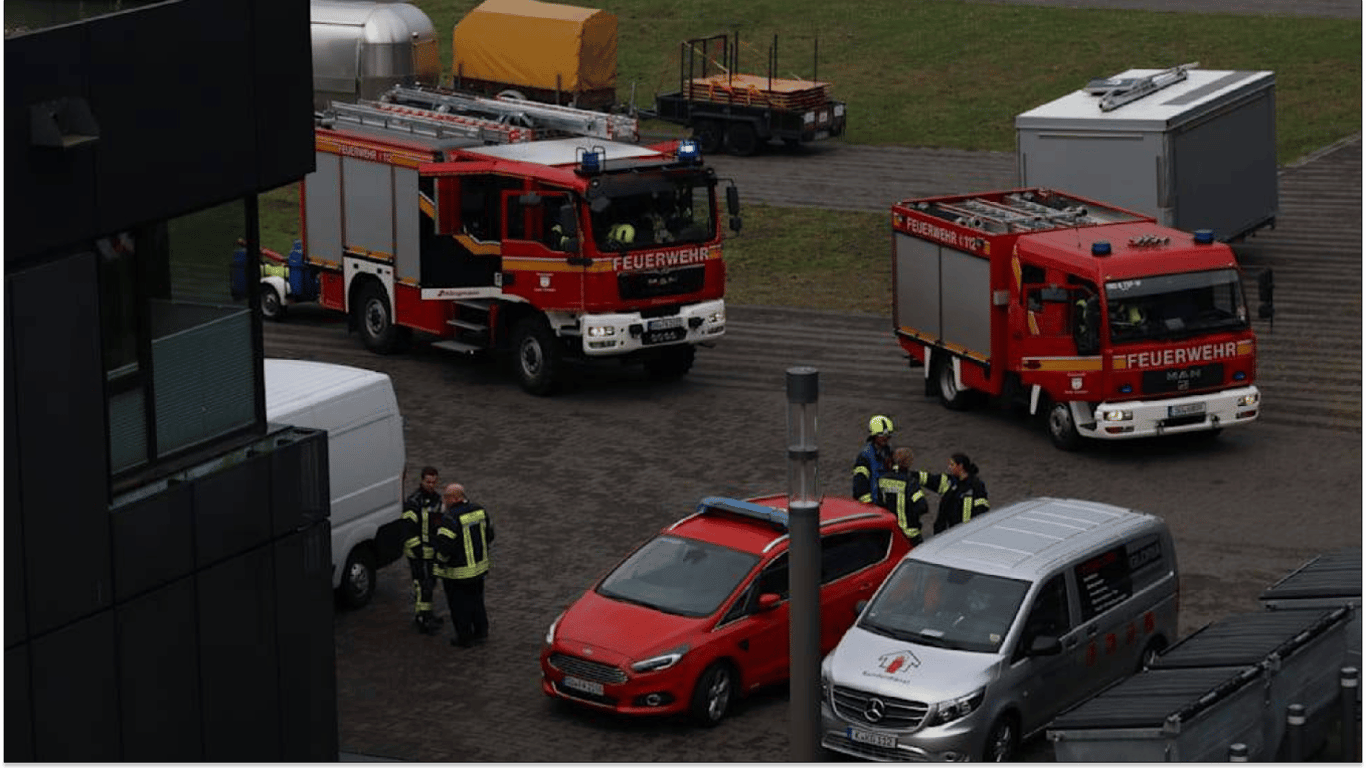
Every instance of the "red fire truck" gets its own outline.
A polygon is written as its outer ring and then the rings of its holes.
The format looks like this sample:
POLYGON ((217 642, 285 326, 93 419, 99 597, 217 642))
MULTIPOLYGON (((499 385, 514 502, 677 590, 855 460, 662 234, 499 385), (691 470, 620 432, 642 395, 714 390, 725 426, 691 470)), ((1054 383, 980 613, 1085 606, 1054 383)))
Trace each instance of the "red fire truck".
MULTIPOLYGON (((368 348, 381 354, 398 350, 413 330, 434 336, 434 346, 462 352, 509 350, 522 386, 534 394, 550 393, 565 361, 610 357, 644 364, 654 376, 679 376, 691 369, 696 346, 715 342, 725 333, 724 278, 716 176, 689 141, 649 147, 593 138, 533 139, 529 132, 426 110, 372 104, 334 105, 316 128, 317 166, 301 187, 304 238, 296 267, 316 276, 316 298, 322 305, 346 312, 368 348)), ((739 230, 738 198, 733 184, 725 186, 731 228, 739 230)), ((273 290, 290 292, 289 301, 315 298, 291 289, 297 281, 275 278, 273 290)))
POLYGON ((1250 423, 1258 416, 1260 395, 1256 385, 1256 345, 1233 251, 1204 229, 1193 234, 1161 226, 1153 218, 1059 192, 1033 189, 903 200, 892 207, 894 295, 893 320, 897 340, 924 372, 927 393, 952 409, 963 409, 986 394, 1023 407, 1044 420, 1054 445, 1070 451, 1086 437, 1110 440, 1219 429, 1250 423))

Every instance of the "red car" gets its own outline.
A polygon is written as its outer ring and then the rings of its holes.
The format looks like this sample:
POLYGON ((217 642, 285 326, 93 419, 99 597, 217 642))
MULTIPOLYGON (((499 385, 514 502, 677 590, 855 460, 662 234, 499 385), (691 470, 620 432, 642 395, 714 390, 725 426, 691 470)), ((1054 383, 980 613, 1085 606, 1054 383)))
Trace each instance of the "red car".
MULTIPOLYGON (((783 682, 789 677, 788 529, 785 496, 769 496, 746 501, 713 497, 703 499, 695 513, 669 526, 633 552, 550 624, 541 654, 542 686, 546 695, 628 715, 687 713, 704 725, 719 723, 734 698, 764 685, 783 682)), ((831 651, 856 617, 856 603, 869 598, 910 547, 891 512, 847 498, 825 498, 821 505, 821 652, 831 651)))

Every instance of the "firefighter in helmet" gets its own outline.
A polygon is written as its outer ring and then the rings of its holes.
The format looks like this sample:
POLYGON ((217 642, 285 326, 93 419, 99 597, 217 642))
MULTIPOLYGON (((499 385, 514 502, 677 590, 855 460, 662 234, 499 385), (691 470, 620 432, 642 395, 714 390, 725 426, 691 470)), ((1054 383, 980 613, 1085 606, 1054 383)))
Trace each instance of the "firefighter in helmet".
POLYGON ((884 415, 875 415, 870 418, 868 425, 868 434, 864 446, 855 461, 852 474, 852 494, 856 500, 868 503, 880 503, 879 478, 892 465, 892 452, 889 443, 894 430, 892 420, 884 415))

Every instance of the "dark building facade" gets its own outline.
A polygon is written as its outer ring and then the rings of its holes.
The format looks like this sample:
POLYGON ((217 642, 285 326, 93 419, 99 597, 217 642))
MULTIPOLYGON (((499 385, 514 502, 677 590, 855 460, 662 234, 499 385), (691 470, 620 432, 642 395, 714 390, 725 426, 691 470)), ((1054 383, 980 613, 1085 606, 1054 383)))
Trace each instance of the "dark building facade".
POLYGON ((266 424, 260 320, 250 300, 233 302, 228 289, 229 258, 239 238, 257 242, 257 194, 301 179, 313 166, 308 3, 271 0, 188 0, 75 2, 6 2, 5 67, 5 747, 5 761, 336 761, 337 745, 326 433, 266 424))

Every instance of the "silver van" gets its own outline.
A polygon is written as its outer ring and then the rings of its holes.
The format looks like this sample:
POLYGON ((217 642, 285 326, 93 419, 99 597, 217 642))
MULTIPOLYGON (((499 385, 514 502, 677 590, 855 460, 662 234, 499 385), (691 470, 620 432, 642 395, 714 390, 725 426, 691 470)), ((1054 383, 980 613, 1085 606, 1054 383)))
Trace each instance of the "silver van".
POLYGON ((1161 518, 1111 505, 1081 500, 1036 498, 1005 506, 952 528, 911 551, 885 581, 822 665, 822 746, 833 751, 878 760, 1006 761, 1012 759, 1021 740, 1042 731, 1057 714, 1134 671, 1177 638, 1178 574, 1172 538, 1161 518))

